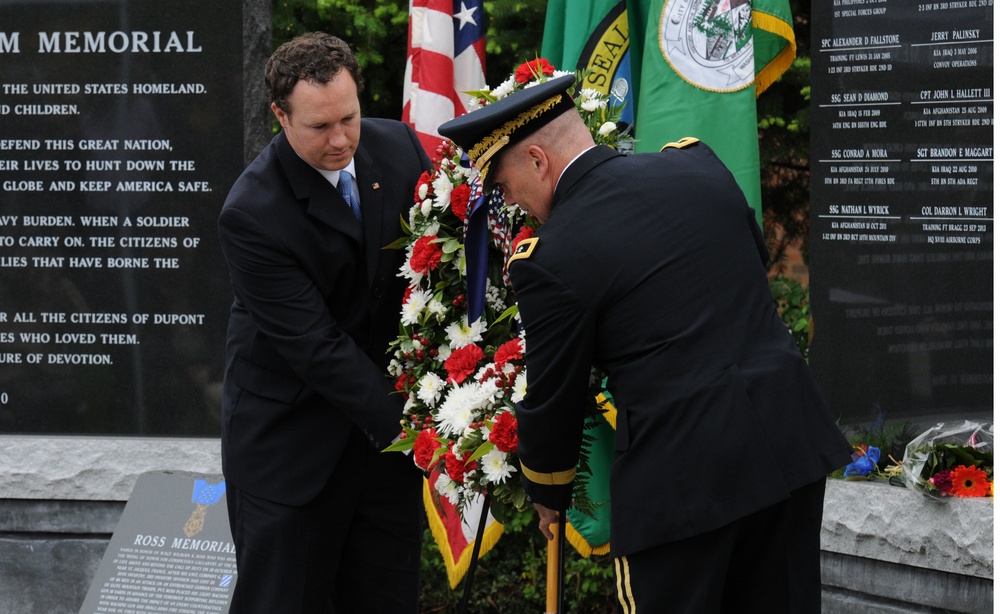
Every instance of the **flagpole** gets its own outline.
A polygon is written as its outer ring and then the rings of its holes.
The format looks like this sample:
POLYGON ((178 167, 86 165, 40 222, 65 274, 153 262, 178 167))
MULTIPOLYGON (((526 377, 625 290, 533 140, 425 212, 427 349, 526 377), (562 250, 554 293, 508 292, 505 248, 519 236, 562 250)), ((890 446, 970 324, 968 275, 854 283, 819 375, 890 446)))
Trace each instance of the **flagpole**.
POLYGON ((466 578, 464 592, 459 611, 462 614, 466 614, 472 591, 473 581, 476 570, 490 507, 490 499, 484 496, 485 500, 480 517, 475 540, 471 556, 470 566, 466 578))
POLYGON ((554 534, 554 538, 548 541, 547 552, 546 597, 546 614, 562 614, 564 566, 564 513, 559 513, 558 522, 550 525, 550 529, 554 534))

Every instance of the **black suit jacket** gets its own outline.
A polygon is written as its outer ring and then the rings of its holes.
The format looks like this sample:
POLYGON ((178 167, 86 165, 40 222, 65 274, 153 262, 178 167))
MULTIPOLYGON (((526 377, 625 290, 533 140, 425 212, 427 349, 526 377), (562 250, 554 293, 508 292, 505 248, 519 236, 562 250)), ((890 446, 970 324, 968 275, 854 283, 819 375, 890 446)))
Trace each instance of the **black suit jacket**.
POLYGON ((612 552, 617 556, 712 530, 788 497, 790 491, 815 481, 850 460, 850 448, 835 425, 808 368, 774 308, 765 272, 767 253, 755 218, 733 177, 706 145, 698 143, 683 149, 625 157, 604 146, 594 148, 573 162, 559 181, 550 218, 537 233, 538 240, 531 255, 511 262, 510 271, 526 332, 527 396, 517 408, 520 461, 533 478, 525 482, 532 500, 559 510, 569 503, 571 485, 565 479, 576 465, 590 365, 605 369, 618 411, 616 451, 611 478, 612 552))
POLYGON ((354 160, 364 222, 363 228, 336 189, 294 152, 284 135, 279 133, 235 183, 220 214, 218 228, 235 295, 229 322, 222 416, 222 458, 224 475, 231 485, 254 495, 285 504, 302 505, 315 497, 327 482, 353 427, 359 428, 376 448, 387 446, 400 431, 402 403, 386 376, 388 342, 398 335, 399 310, 406 281, 397 275, 403 256, 402 250, 382 249, 401 235, 400 219, 412 205, 414 185, 430 163, 411 128, 391 120, 364 119, 354 160))

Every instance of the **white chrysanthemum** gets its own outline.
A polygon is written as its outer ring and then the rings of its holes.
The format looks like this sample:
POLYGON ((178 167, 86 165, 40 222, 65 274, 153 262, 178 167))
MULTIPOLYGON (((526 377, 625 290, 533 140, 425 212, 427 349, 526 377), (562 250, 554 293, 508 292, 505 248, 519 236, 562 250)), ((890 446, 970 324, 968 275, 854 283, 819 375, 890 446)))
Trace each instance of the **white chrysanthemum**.
POLYGON ((453 322, 446 327, 446 334, 450 347, 455 349, 481 341, 486 330, 487 326, 484 318, 479 318, 470 325, 468 322, 468 315, 463 315, 461 321, 457 321, 453 322))
POLYGON ((526 372, 522 370, 523 371, 516 376, 512 391, 511 400, 512 402, 517 403, 523 401, 526 394, 527 383, 526 376, 526 372))
POLYGON ((397 349, 394 354, 395 358, 391 359, 388 367, 388 371, 392 376, 397 377, 403 372, 403 368, 398 359, 402 354, 401 350, 397 349))
POLYGON ((416 396, 430 408, 435 407, 441 396, 442 392, 446 385, 445 381, 435 373, 429 372, 424 375, 419 381, 416 396))
POLYGON ((443 320, 443 318, 447 312, 445 305, 440 301, 433 299, 426 305, 426 310, 428 314, 436 318, 439 322, 443 320))
POLYGON ((602 124, 598 130, 598 134, 602 136, 606 136, 615 130, 617 127, 615 123, 609 121, 602 124))
POLYGON ((453 185, 449 176, 445 173, 441 173, 435 177, 433 181, 434 195, 434 205, 443 211, 446 207, 450 207, 450 196, 453 189, 453 185))
POLYGON ((446 473, 442 473, 435 482, 435 489, 441 496, 446 498, 452 505, 458 505, 460 496, 459 488, 457 484, 454 483, 446 473))
POLYGON ((515 90, 517 83, 515 78, 512 74, 502 83, 496 88, 489 93, 497 99, 501 99, 511 94, 515 90))
POLYGON ((573 73, 569 71, 555 70, 553 74, 550 78, 551 79, 556 79, 561 77, 564 76, 573 74, 573 73))
POLYGON ((421 234, 423 236, 437 236, 440 229, 440 222, 435 221, 424 228, 421 234))
MULTIPOLYGON (((480 383, 485 398, 486 396, 491 403, 502 396, 504 390, 502 386, 496 386, 496 377, 491 377, 480 383)), ((491 362, 478 370, 474 377, 477 382, 485 379, 487 369, 492 369, 494 373, 497 371, 495 364, 491 362)))
POLYGON ((410 263, 413 253, 413 243, 407 247, 404 261, 397 276, 405 278, 408 282, 410 286, 418 286, 423 279, 423 274, 413 269, 410 263))
POLYGON ((486 302, 495 313, 499 314, 506 310, 507 307, 504 301, 504 291, 496 286, 487 278, 486 285, 486 302))
POLYGON ((454 252, 454 256, 449 262, 450 266, 456 271, 459 276, 464 276, 467 268, 464 245, 460 245, 458 249, 454 252))
POLYGON ((447 344, 443 344, 438 347, 438 354, 437 359, 443 362, 447 360, 450 356, 452 352, 452 348, 447 344))
POLYGON ((455 175, 471 186, 471 181, 474 177, 478 179, 478 170, 473 166, 466 167, 458 166, 454 170, 455 175))
POLYGON ((404 405, 404 412, 410 413, 417 405, 417 397, 411 393, 407 395, 407 399, 404 405))
POLYGON ((452 388, 438 408, 438 414, 437 419, 441 434, 448 435, 460 434, 474 421, 488 396, 479 385, 473 382, 452 388))
POLYGON ((413 290, 407 301, 403 304, 401 312, 401 322, 405 325, 414 325, 418 323, 426 307, 432 296, 431 292, 427 290, 413 290))
POLYGON ((426 183, 420 183, 417 194, 420 199, 422 200, 426 199, 429 189, 429 185, 426 183))
POLYGON ((601 99, 601 93, 597 90, 590 88, 582 88, 579 93, 579 98, 581 102, 586 102, 597 99, 601 99))
POLYGON ((433 203, 431 199, 424 198, 421 203, 420 208, 421 214, 425 217, 429 217, 431 213, 433 203))
POLYGON ((581 109, 588 112, 594 112, 604 108, 607 106, 607 100, 597 99, 592 99, 585 101, 581 102, 581 109))
POLYGON ((509 478, 516 470, 511 464, 507 462, 507 454, 495 448, 480 458, 480 469, 490 483, 498 484, 509 478))

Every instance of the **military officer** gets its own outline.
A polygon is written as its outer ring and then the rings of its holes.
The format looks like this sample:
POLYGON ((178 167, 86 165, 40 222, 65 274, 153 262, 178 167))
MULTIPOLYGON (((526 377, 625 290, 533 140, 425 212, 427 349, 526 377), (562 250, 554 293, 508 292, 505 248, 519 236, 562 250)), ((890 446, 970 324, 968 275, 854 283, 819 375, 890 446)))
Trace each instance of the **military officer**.
POLYGON ((571 502, 591 365, 606 371, 617 408, 616 450, 611 473, 611 538, 621 610, 627 613, 768 611, 798 613, 820 612, 819 539, 826 474, 850 462, 850 449, 830 413, 808 367, 774 308, 766 276, 767 251, 754 215, 732 175, 707 145, 693 138, 667 145, 660 153, 627 156, 595 143, 567 93, 574 79, 569 75, 526 89, 438 128, 467 152, 485 180, 543 224, 534 237, 519 244, 508 265, 526 333, 527 395, 517 406, 519 455, 525 487, 539 513, 541 531, 551 538, 548 526, 571 502))

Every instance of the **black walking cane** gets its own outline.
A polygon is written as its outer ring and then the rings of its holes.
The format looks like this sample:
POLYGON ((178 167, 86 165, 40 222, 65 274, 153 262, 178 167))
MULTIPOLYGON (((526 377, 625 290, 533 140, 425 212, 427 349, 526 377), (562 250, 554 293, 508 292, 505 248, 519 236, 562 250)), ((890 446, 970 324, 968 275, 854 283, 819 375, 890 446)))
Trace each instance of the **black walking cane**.
POLYGON ((487 496, 480 517, 468 572, 465 583, 464 592, 459 611, 462 614, 466 613, 471 596, 474 577, 476 570, 483 537, 490 507, 490 501, 487 496))

